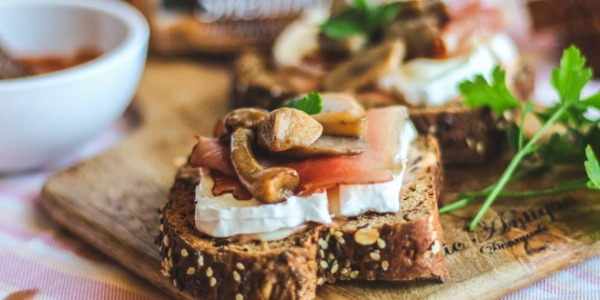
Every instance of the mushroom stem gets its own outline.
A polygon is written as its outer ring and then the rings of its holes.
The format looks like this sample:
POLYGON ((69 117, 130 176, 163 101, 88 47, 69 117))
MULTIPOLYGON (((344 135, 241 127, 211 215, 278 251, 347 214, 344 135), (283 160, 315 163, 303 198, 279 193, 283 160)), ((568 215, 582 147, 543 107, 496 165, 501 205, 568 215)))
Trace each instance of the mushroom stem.
POLYGON ((236 128, 231 137, 231 160, 235 170, 240 180, 258 201, 265 203, 277 203, 285 200, 286 194, 295 192, 299 185, 299 175, 294 169, 281 167, 265 168, 257 162, 252 150, 252 146, 254 139, 254 133, 251 129, 245 128, 236 128))
POLYGON ((357 91, 378 81, 382 76, 398 69, 405 55, 405 45, 403 41, 398 40, 390 41, 368 50, 348 61, 339 65, 326 75, 323 80, 323 88, 328 91, 357 91))

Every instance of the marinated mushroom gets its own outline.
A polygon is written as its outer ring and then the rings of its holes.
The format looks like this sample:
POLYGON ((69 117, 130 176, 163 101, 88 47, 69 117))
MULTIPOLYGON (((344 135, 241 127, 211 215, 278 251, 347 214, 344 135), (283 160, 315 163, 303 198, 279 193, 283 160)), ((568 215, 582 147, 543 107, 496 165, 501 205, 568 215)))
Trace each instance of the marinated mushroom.
POLYGON ((403 8, 400 12, 396 17, 397 21, 405 20, 411 18, 417 18, 423 16, 431 16, 435 17, 438 21, 438 26, 441 27, 448 23, 450 21, 450 17, 448 9, 446 5, 443 1, 439 0, 430 0, 428 1, 410 1, 404 2, 403 8))
POLYGON ((357 102, 355 98, 350 94, 332 93, 321 94, 323 101, 322 103, 323 107, 322 112, 311 116, 323 126, 323 135, 331 135, 352 137, 357 138, 361 138, 365 136, 367 127, 366 116, 363 106, 357 102))
POLYGON ((253 129, 258 127, 263 121, 269 113, 268 111, 263 109, 257 108, 241 108, 231 111, 225 118, 225 123, 228 130, 230 132, 240 127, 253 129))
POLYGON ((345 0, 333 0, 330 7, 330 12, 331 16, 335 16, 341 13, 345 10, 346 10, 349 4, 349 2, 345 0))
POLYGON ((285 195, 296 191, 299 185, 299 175, 294 169, 282 167, 278 167, 266 168, 258 163, 252 151, 252 146, 254 139, 254 133, 251 129, 245 128, 237 128, 232 135, 231 140, 231 160, 238 177, 242 183, 258 201, 265 203, 277 203, 285 200, 285 195))
POLYGON ((449 22, 449 14, 446 5, 441 1, 437 1, 421 2, 413 1, 410 5, 406 5, 402 12, 397 16, 396 21, 384 30, 384 40, 393 40, 400 39, 404 41, 406 45, 406 55, 405 60, 421 57, 434 57, 442 55, 446 52, 440 37, 440 28, 449 22))
POLYGON ((395 22, 390 27, 385 30, 385 40, 393 40, 400 39, 405 41, 406 47, 406 59, 411 59, 421 57, 433 57, 441 55, 444 51, 443 42, 440 40, 439 35, 438 20, 431 16, 424 16, 395 22))
POLYGON ((236 62, 234 68, 237 75, 236 82, 234 89, 233 101, 235 106, 249 105, 270 108, 276 107, 281 101, 298 93, 291 85, 288 81, 284 80, 274 71, 270 68, 265 56, 256 51, 245 51, 236 62))
POLYGON ((258 145, 262 148, 270 151, 279 152, 294 148, 307 146, 313 143, 322 135, 323 129, 322 125, 305 112, 291 108, 280 108, 271 112, 265 119, 258 128, 258 145))
POLYGON ((441 27, 440 28, 444 26, 450 22, 450 14, 448 10, 448 8, 444 2, 439 0, 438 0, 431 2, 427 8, 426 14, 432 16, 436 18, 438 22, 438 27, 441 27))
POLYGON ((296 148, 285 151, 278 154, 290 157, 303 158, 315 156, 328 156, 351 155, 355 155, 363 153, 368 150, 368 143, 362 139, 344 137, 325 135, 320 137, 317 141, 310 145, 296 148))
POLYGON ((368 41, 366 37, 361 35, 357 35, 347 38, 339 40, 332 38, 320 32, 318 40, 319 44, 319 48, 325 52, 338 55, 349 56, 356 54, 364 49, 367 45, 368 41))
POLYGON ((377 81, 381 76, 398 69, 405 55, 405 45, 400 39, 382 44, 356 56, 352 59, 340 65, 326 75, 323 82, 325 90, 334 91, 354 91, 371 84, 377 81))
MULTIPOLYGON (((425 6, 425 1, 421 1, 417 0, 415 1, 405 1, 402 8, 396 17, 396 20, 417 17, 425 12, 426 7, 425 6)), ((428 0, 431 1, 433 0, 428 0)))

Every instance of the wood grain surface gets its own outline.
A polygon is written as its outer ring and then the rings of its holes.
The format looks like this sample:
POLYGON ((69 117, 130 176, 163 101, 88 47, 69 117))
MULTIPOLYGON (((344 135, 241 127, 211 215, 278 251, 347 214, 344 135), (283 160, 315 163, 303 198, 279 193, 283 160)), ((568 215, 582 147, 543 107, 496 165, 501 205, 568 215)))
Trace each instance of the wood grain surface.
MULTIPOLYGON (((188 155, 195 141, 194 134, 209 135, 216 119, 224 115, 229 107, 230 76, 226 61, 208 62, 191 57, 170 59, 152 57, 149 61, 134 106, 140 118, 140 125, 123 143, 99 156, 57 174, 48 180, 42 191, 42 205, 52 218, 126 267, 174 296, 186 299, 191 298, 177 289, 160 272, 160 258, 154 239, 158 232, 158 208, 164 203, 173 180, 177 163, 188 155)), ((443 284, 427 282, 402 283, 353 281, 324 286, 318 290, 318 299, 411 299, 424 298, 447 299, 481 299, 496 298, 528 285, 559 270, 582 261, 600 253, 600 194, 578 192, 559 196, 522 200, 500 200, 496 202, 482 223, 474 233, 464 230, 478 207, 472 206, 442 217, 445 240, 445 251, 451 279, 443 284)), ((493 182, 503 164, 500 159, 496 163, 475 169, 453 169, 446 172, 445 191, 468 191, 493 182)), ((538 174, 528 181, 511 187, 515 189, 550 185, 559 177, 573 176, 569 171, 564 171, 559 174, 538 174)))

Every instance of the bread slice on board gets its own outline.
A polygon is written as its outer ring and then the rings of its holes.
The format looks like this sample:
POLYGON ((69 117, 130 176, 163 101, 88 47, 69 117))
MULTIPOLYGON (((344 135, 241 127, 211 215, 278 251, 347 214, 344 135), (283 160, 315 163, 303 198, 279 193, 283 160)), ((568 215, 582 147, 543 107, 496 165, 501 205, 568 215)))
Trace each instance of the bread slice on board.
MULTIPOLYGON (((422 134, 434 134, 440 142, 444 164, 457 165, 482 163, 495 156, 502 147, 504 139, 500 121, 486 108, 472 108, 462 105, 458 100, 445 105, 430 107, 409 107, 411 118, 417 129, 422 134)), ((239 56, 234 65, 234 79, 232 95, 232 102, 235 107, 260 107, 271 109, 278 107, 282 102, 297 95, 322 89, 322 79, 319 74, 311 74, 298 70, 283 70, 275 71, 275 67, 270 63, 269 55, 258 51, 247 51, 239 56)), ((508 71, 508 85, 519 99, 526 99, 532 94, 535 76, 531 59, 524 58, 508 71)), ((357 93, 356 98, 367 108, 401 104, 408 105, 405 101, 387 95, 382 92, 368 90, 357 93)))
POLYGON ((425 277, 437 283, 448 279, 448 273, 442 252, 443 238, 438 211, 438 201, 442 168, 437 141, 431 137, 419 137, 412 146, 400 199, 401 211, 395 214, 364 214, 351 220, 337 221, 330 225, 310 224, 304 230, 282 240, 267 242, 246 241, 246 242, 212 238, 197 231, 194 223, 195 205, 195 188, 199 181, 199 169, 188 166, 182 167, 178 172, 167 203, 161 210, 160 234, 157 239, 162 259, 162 274, 171 280, 172 284, 200 299, 311 299, 315 297, 317 286, 339 280, 362 279, 371 280, 407 281, 425 277))

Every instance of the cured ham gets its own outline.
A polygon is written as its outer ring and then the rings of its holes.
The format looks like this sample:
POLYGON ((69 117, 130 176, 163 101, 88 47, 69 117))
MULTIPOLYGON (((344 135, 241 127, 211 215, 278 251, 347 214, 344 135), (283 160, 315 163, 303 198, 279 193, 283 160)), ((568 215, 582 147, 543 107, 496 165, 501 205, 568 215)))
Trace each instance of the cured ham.
POLYGON ((238 200, 247 200, 252 199, 252 195, 250 193, 238 179, 237 177, 233 177, 225 175, 220 172, 215 170, 211 170, 209 174, 212 178, 214 182, 213 190, 212 191, 214 196, 219 196, 226 193, 232 193, 234 197, 238 200))
POLYGON ((216 138, 197 137, 198 141, 193 150, 190 159, 190 164, 195 167, 204 167, 212 170, 216 170, 228 176, 232 176, 236 177, 237 175, 230 160, 230 151, 228 147, 220 143, 218 139, 216 138))
POLYGON ((370 147, 365 153, 353 156, 317 157, 297 162, 283 164, 283 166, 290 167, 296 170, 300 177, 300 194, 312 192, 333 187, 340 184, 365 184, 390 181, 393 179, 393 170, 394 158, 398 150, 400 143, 401 130, 408 118, 406 108, 399 106, 367 110, 367 134, 366 139, 370 147))
POLYGON ((506 25, 505 17, 501 11, 497 9, 486 8, 482 8, 480 3, 475 3, 466 6, 453 13, 451 22, 446 25, 442 30, 441 34, 441 38, 448 54, 452 54, 460 51, 463 46, 470 44, 465 42, 476 33, 482 33, 492 35, 502 31, 506 25))
MULTIPOLYGON (((393 177, 394 158, 400 144, 401 131, 408 119, 408 114, 405 107, 397 106, 367 110, 367 133, 366 138, 369 148, 365 153, 353 156, 315 157, 300 161, 277 163, 277 165, 294 168, 300 176, 300 183, 299 194, 308 194, 343 184, 365 184, 391 181, 393 177)), ((200 138, 192 153, 190 161, 193 166, 209 168, 230 176, 236 176, 229 158, 229 148, 219 143, 218 139, 200 138)), ((226 187, 215 187, 219 190, 226 187)))

